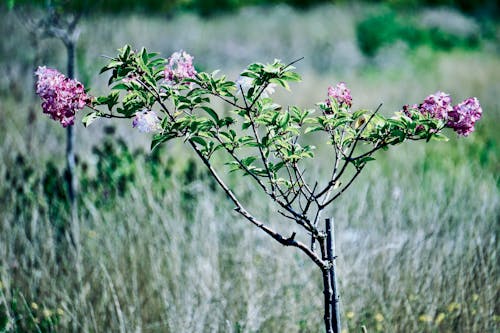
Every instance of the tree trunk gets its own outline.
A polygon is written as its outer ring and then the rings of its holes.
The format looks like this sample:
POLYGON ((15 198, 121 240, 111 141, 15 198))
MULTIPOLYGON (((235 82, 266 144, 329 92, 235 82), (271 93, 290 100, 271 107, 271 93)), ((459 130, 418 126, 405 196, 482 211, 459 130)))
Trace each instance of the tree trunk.
POLYGON ((332 308, 331 304, 332 296, 332 289, 330 286, 330 277, 329 270, 324 268, 322 271, 323 276, 324 308, 324 321, 325 329, 326 333, 337 333, 332 330, 332 308))
MULTIPOLYGON (((71 220, 70 232, 71 236, 71 241, 77 252, 79 252, 79 225, 77 209, 77 179, 75 169, 76 164, 75 159, 75 153, 74 149, 75 143, 75 136, 74 125, 67 126, 66 163, 67 161, 66 176, 68 191, 68 197, 70 206, 71 220)), ((75 44, 73 40, 71 40, 66 43, 67 53, 67 76, 72 79, 75 77, 75 44)))
POLYGON ((336 263, 334 236, 334 229, 333 222, 330 218, 326 218, 326 237, 327 257, 330 264, 329 272, 330 284, 332 291, 331 305, 332 321, 332 327, 334 333, 340 333, 341 331, 340 311, 339 302, 339 295, 337 283, 336 272, 336 263))
POLYGON ((324 300, 324 321, 326 333, 341 333, 340 311, 339 306, 339 298, 337 285, 335 261, 335 252, 333 232, 333 224, 331 219, 327 218, 325 222, 325 232, 326 236, 319 239, 321 249, 322 259, 328 262, 328 267, 322 268, 324 300))

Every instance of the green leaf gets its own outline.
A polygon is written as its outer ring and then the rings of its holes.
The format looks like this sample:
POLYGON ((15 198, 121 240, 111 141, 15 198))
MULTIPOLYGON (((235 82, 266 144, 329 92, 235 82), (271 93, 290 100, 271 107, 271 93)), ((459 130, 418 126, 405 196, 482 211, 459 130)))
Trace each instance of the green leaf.
POLYGON ((364 157, 359 159, 360 164, 361 163, 364 163, 375 160, 376 159, 370 156, 366 156, 364 157))
POLYGON ((151 151, 153 151, 157 149, 163 142, 167 141, 167 137, 165 135, 159 134, 155 134, 157 135, 154 135, 151 145, 151 151))
POLYGON ((274 83, 286 89, 286 90, 290 90, 290 89, 288 84, 289 83, 282 79, 274 78, 269 81, 269 82, 274 83))
POLYGON ((233 137, 230 133, 226 132, 220 132, 220 135, 224 137, 229 141, 232 142, 234 139, 234 135, 233 137))
POLYGON ((271 171, 276 172, 278 171, 285 166, 285 162, 283 161, 281 161, 275 164, 270 164, 269 168, 270 168, 271 171))
POLYGON ((283 129, 284 128, 287 126, 290 119, 290 115, 289 112, 284 112, 286 113, 282 114, 281 119, 279 121, 279 127, 283 129))
POLYGON ((123 48, 119 49, 120 54, 122 55, 119 57, 123 59, 121 60, 127 60, 131 52, 131 46, 129 45, 125 45, 123 48))
POLYGON ((324 127, 320 125, 316 126, 307 127, 306 130, 305 128, 304 134, 307 134, 312 132, 324 130, 324 127))
POLYGON ((301 77, 298 73, 289 71, 288 71, 284 73, 282 79, 283 77, 283 80, 294 82, 299 82, 301 81, 301 77))
POLYGON ((441 133, 435 133, 434 135, 433 133, 432 140, 439 141, 449 141, 449 138, 443 134, 441 133))
POLYGON ((214 119, 217 124, 219 124, 220 120, 216 112, 211 108, 207 106, 201 106, 202 109, 206 112, 214 119))
POLYGON ((147 64, 149 59, 147 51, 145 48, 142 48, 140 53, 140 57, 142 61, 142 62, 145 66, 147 64))
POLYGON ((250 166, 257 158, 254 156, 250 156, 241 160, 241 164, 246 167, 250 166))
POLYGON ((110 89, 117 90, 129 90, 130 88, 127 84, 123 83, 119 83, 117 84, 110 89))
POLYGON ((195 137, 191 137, 191 140, 196 143, 197 143, 202 146, 205 147, 207 147, 207 142, 202 137, 198 136, 193 136, 195 137))
POLYGON ((101 117, 101 113, 96 111, 92 112, 83 117, 82 122, 85 127, 87 127, 97 119, 101 117))
POLYGON ((242 130, 244 130, 250 127, 252 123, 250 121, 246 121, 242 123, 242 130))

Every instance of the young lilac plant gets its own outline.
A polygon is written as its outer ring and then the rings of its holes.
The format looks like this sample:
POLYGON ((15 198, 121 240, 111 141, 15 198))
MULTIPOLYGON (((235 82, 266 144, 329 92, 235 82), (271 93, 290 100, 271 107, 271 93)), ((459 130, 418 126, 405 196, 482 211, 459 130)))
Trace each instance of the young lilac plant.
MULTIPOLYGON (((175 52, 168 60, 142 49, 139 53, 126 46, 100 72, 111 72, 109 80, 110 94, 94 98, 83 97, 81 90, 61 89, 60 80, 48 80, 42 75, 39 82, 57 95, 64 90, 65 100, 77 101, 70 115, 80 109, 83 102, 93 111, 82 118, 86 127, 98 118, 133 118, 132 126, 143 132, 154 132, 151 148, 155 149, 162 143, 178 138, 186 142, 208 169, 213 178, 235 206, 235 210, 251 223, 284 246, 295 247, 309 257, 322 272, 324 293, 324 331, 339 333, 341 328, 338 293, 336 283, 335 259, 331 218, 326 218, 324 226, 320 225, 322 212, 345 192, 368 163, 374 159, 374 153, 409 140, 447 139, 442 132, 447 127, 464 136, 469 135, 483 112, 477 98, 469 98, 453 107, 450 95, 440 92, 429 96, 419 105, 405 106, 391 117, 386 117, 378 113, 380 106, 375 111, 365 110, 352 111, 352 94, 344 82, 328 88, 326 101, 317 104, 317 110, 276 104, 270 97, 277 86, 289 89, 289 82, 300 81, 300 77, 294 70, 293 64, 284 64, 277 60, 270 64, 253 63, 246 68, 236 82, 215 73, 196 72, 192 64, 193 58, 185 52, 175 52), (246 209, 245 205, 224 178, 218 166, 212 162, 215 155, 223 156, 229 172, 241 172, 257 186, 278 208, 277 212, 289 220, 294 231, 288 237, 272 228, 246 209), (329 170, 329 178, 321 179, 306 171, 306 166, 317 158, 329 170), (315 147, 305 142, 329 143, 331 153, 325 157, 315 156, 315 147), (228 115, 214 110, 212 102, 215 98, 229 105, 231 110, 228 115)), ((52 115, 51 104, 45 101, 42 105, 43 111, 52 115)), ((41 93, 43 100, 49 97, 41 93)))

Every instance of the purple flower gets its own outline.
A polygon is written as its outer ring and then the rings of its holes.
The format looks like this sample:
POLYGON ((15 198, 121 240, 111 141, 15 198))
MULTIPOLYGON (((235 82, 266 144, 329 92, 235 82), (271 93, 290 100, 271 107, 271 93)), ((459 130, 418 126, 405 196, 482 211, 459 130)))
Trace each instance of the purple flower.
MULTIPOLYGON (((474 131, 475 122, 481 118, 482 114, 482 109, 477 98, 473 97, 467 99, 455 106, 451 106, 451 96, 442 92, 438 92, 435 94, 427 97, 422 104, 410 106, 408 105, 403 106, 401 113, 413 119, 415 119, 416 114, 419 113, 437 119, 443 120, 446 122, 446 126, 451 128, 460 135, 467 136, 474 131)), ((417 131, 422 129, 421 125, 417 126, 417 131)))
POLYGON ((425 115, 429 115, 434 118, 439 119, 447 119, 448 113, 453 110, 452 101, 450 95, 443 92, 438 91, 433 95, 429 95, 419 107, 420 112, 425 115))
POLYGON ((480 104, 477 98, 473 97, 465 100, 454 107, 448 114, 448 119, 447 126, 451 128, 460 135, 467 136, 474 131, 474 126, 476 121, 480 119, 482 115, 482 109, 480 104))
POLYGON ((136 112, 135 116, 132 123, 133 127, 136 128, 140 131, 145 133, 150 132, 159 131, 161 128, 161 120, 154 111, 144 110, 142 111, 136 112))
POLYGON ((164 71, 165 80, 168 85, 173 86, 180 83, 187 78, 194 78, 197 73, 193 65, 193 57, 187 53, 183 51, 179 51, 172 54, 168 61, 164 71))
POLYGON ((38 77, 36 88, 36 93, 42 98, 42 106, 43 112, 49 115, 52 119, 60 122, 65 127, 73 125, 76 111, 83 109, 86 105, 90 104, 91 100, 90 96, 85 93, 84 86, 76 80, 70 79, 65 76, 61 73, 54 69, 47 68, 43 66, 38 68, 35 73, 38 77))
POLYGON ((404 115, 410 118, 413 118, 413 112, 418 111, 419 107, 417 104, 410 105, 406 104, 407 105, 404 105, 401 111, 404 115))
POLYGON ((325 102, 328 107, 331 107, 331 99, 335 99, 340 107, 344 106, 351 107, 352 105, 352 100, 350 88, 349 90, 344 82, 340 82, 334 87, 332 86, 328 87, 328 97, 325 102))

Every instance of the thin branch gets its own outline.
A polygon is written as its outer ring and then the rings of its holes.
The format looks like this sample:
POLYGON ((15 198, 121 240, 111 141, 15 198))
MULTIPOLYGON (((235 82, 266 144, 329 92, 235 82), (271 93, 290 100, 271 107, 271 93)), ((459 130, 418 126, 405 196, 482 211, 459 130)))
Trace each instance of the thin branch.
MULTIPOLYGON (((275 191, 275 186, 271 172, 268 165, 268 161, 263 152, 262 148, 262 144, 256 128, 254 120, 250 113, 250 109, 246 109, 249 115, 251 125, 254 135, 255 139, 257 140, 258 148, 260 155, 262 161, 265 167, 271 186, 271 191, 274 195, 275 191)), ((247 105, 246 98, 245 100, 245 104, 247 105)))
POLYGON ((302 242, 295 240, 295 234, 287 238, 284 237, 251 215, 241 204, 232 191, 231 191, 213 168, 209 161, 205 157, 190 138, 189 142, 191 146, 202 161, 209 170, 209 171, 216 181, 226 194, 236 206, 235 210, 253 224, 284 246, 290 246, 298 248, 308 256, 316 265, 322 269, 329 266, 322 260, 304 244, 302 242))
POLYGON ((369 124, 382 107, 381 103, 377 108, 371 115, 367 121, 358 133, 354 139, 354 142, 350 151, 349 155, 344 157, 345 161, 341 169, 337 175, 327 184, 323 190, 316 194, 316 199, 322 196, 330 190, 340 178, 346 170, 347 166, 351 161, 355 150, 361 136, 366 129, 369 124))
POLYGON ((241 159, 236 156, 234 152, 234 150, 228 148, 224 143, 218 134, 216 137, 217 140, 231 157, 233 158, 244 171, 252 177, 263 190, 267 195, 271 196, 272 193, 268 191, 268 190, 264 183, 260 180, 258 176, 254 173, 246 166, 242 163, 241 159))
POLYGON ((320 206, 321 209, 325 208, 327 206, 336 199, 352 184, 354 180, 360 173, 364 167, 365 166, 359 166, 361 167, 357 168, 356 172, 352 177, 348 183, 337 193, 329 200, 325 203, 320 206))
POLYGON ((285 65, 284 69, 288 69, 286 68, 290 67, 296 63, 304 59, 306 57, 301 57, 297 59, 292 61, 293 62, 288 63, 290 64, 285 65))

